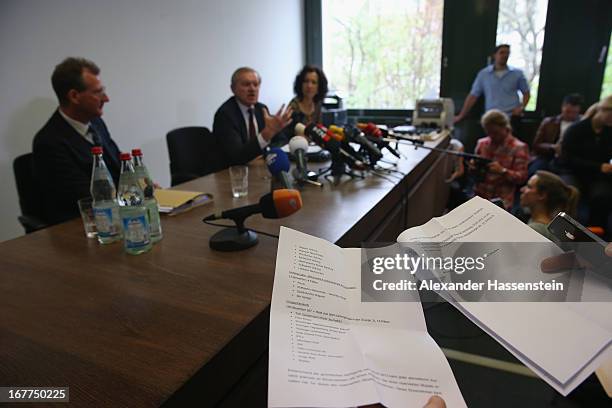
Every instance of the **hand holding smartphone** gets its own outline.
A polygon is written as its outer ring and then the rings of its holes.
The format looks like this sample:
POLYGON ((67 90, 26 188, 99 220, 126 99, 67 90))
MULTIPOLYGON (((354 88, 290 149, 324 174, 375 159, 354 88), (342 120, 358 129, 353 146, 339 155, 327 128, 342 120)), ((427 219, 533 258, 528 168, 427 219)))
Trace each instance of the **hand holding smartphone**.
POLYGON ((573 251, 580 262, 596 272, 604 274, 607 277, 612 277, 612 257, 606 255, 606 248, 609 244, 603 240, 570 216, 564 212, 560 212, 549 224, 547 228, 552 234, 560 240, 560 247, 566 251, 573 251))

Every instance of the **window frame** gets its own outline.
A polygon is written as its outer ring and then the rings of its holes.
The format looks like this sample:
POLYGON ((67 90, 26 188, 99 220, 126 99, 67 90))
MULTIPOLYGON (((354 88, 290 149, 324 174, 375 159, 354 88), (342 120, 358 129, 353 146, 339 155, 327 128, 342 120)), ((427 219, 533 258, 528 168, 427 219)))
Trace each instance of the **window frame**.
MULTIPOLYGON (((609 44, 612 19, 605 20, 605 16, 612 15, 612 3, 607 0, 587 0, 578 8, 573 0, 549 0, 546 16, 545 34, 540 69, 540 79, 535 111, 525 112, 524 118, 528 120, 536 120, 543 117, 558 113, 563 95, 583 89, 585 100, 585 108, 599 99, 605 67, 595 66, 588 78, 588 85, 576 77, 564 83, 562 87, 558 85, 559 73, 555 71, 561 61, 586 54, 584 43, 596 42, 595 49, 589 49, 590 55, 600 51, 600 39, 605 37, 604 46, 609 44), (562 32, 568 26, 564 16, 575 17, 577 7, 581 17, 577 31, 585 31, 568 34, 578 37, 577 41, 571 43, 569 48, 565 45, 567 33, 562 32), (596 27, 591 27, 595 21, 596 27)), ((478 70, 486 65, 487 59, 495 45, 499 7, 499 0, 444 0, 440 93, 454 99, 456 112, 460 110, 478 70), (454 75, 453 70, 448 69, 447 62, 452 54, 456 60, 458 55, 465 55, 460 64, 467 67, 461 75, 454 75), (470 46, 466 47, 466 35, 457 35, 458 27, 464 28, 476 26, 469 35, 470 46)), ((304 0, 306 63, 322 66, 322 0, 304 0)), ((367 109, 347 109, 350 117, 361 116, 376 117, 383 121, 412 117, 412 109, 367 109)), ((606 53, 603 57, 605 63, 606 53)))

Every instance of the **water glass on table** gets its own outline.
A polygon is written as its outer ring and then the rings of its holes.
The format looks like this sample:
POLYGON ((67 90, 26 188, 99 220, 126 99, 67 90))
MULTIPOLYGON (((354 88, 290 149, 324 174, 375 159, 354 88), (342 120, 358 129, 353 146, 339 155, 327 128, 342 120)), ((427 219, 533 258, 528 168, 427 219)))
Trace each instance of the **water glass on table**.
POLYGON ((91 197, 87 197, 78 200, 77 202, 87 238, 97 238, 97 233, 94 214, 92 205, 93 201, 91 197))
POLYGON ((232 194, 234 198, 238 198, 247 196, 248 192, 248 166, 244 165, 236 165, 229 168, 231 184, 232 188, 232 194))

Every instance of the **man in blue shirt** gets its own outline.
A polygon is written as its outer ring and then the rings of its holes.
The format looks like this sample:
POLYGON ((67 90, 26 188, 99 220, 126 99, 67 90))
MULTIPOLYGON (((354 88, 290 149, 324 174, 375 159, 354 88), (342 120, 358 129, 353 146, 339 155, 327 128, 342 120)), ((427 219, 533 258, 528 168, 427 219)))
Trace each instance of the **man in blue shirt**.
POLYGON ((485 99, 485 111, 492 109, 497 109, 505 113, 510 117, 520 117, 530 98, 529 86, 523 72, 519 69, 507 65, 507 63, 510 53, 510 46, 506 44, 502 44, 495 48, 494 57, 494 64, 488 66, 484 68, 478 73, 474 82, 472 88, 465 101, 461 111, 455 118, 455 123, 461 121, 469 112, 480 96, 484 93, 485 99), (517 91, 520 91, 522 95, 522 103, 520 99, 517 91))

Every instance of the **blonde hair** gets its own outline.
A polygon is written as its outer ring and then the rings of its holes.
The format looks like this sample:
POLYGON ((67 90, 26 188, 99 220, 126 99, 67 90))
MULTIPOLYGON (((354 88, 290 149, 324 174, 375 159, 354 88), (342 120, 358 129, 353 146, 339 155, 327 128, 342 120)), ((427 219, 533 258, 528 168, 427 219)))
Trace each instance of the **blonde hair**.
POLYGON ((566 184, 557 174, 542 170, 536 172, 537 179, 536 188, 538 192, 546 194, 546 206, 549 213, 553 216, 562 211, 566 212, 572 216, 576 215, 577 206, 580 194, 576 187, 566 184))
POLYGON ((595 114, 597 111, 598 103, 599 102, 592 104, 586 111, 584 115, 585 118, 592 118, 595 114))
POLYGON ((508 116, 503 112, 499 110, 495 109, 491 109, 484 114, 481 119, 481 124, 483 128, 489 125, 495 125, 507 128, 511 130, 510 122, 508 116))
POLYGON ((587 118, 592 118, 600 109, 605 108, 612 109, 612 95, 608 95, 592 105, 586 111, 584 116, 587 118))

